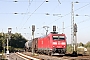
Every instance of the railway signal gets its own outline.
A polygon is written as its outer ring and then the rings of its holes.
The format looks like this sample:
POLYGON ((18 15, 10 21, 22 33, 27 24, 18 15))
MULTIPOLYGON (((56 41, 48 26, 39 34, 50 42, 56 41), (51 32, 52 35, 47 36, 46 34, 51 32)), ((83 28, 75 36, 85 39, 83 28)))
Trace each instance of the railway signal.
POLYGON ((77 32, 77 26, 75 22, 74 27, 74 32, 77 32))
POLYGON ((53 30, 55 33, 56 30, 56 26, 53 26, 53 30))
POLYGON ((32 25, 32 30, 34 33, 35 29, 35 25, 32 25))

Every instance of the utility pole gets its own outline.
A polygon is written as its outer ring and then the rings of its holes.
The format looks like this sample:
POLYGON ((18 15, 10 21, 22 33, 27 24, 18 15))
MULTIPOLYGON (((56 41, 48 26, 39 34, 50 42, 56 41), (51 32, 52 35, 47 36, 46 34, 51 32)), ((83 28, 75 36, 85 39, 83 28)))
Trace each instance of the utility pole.
POLYGON ((6 50, 7 54, 9 54, 8 43, 8 36, 7 38, 7 52, 6 50))
POLYGON ((74 27, 74 51, 77 55, 77 24, 75 22, 74 27))
POLYGON ((72 7, 71 11, 72 9, 71 18, 71 39, 72 51, 73 53, 73 46, 74 44, 73 45, 74 41, 74 29, 73 31, 74 27, 73 29, 74 23, 74 16, 73 5, 73 1, 72 3, 72 7))
POLYGON ((2 58, 5 58, 5 45, 4 41, 5 43, 4 39, 3 28, 2 31, 2 48, 3 46, 2 54, 2 58))
POLYGON ((10 36, 11 34, 12 28, 8 28, 8 32, 7 43, 7 54, 9 54, 8 44, 8 40, 10 40, 10 36))
MULTIPOLYGON (((73 55, 77 55, 77 38, 76 34, 77 30, 77 27, 76 22, 74 25, 74 12, 73 5, 73 1, 72 3, 72 7, 71 20, 71 41, 72 49, 72 53, 73 55)), ((76 3, 78 3, 77 1, 76 3)))
POLYGON ((33 38, 32 45, 32 56, 34 56, 34 35, 35 29, 35 25, 32 25, 32 38, 33 36, 32 40, 33 38))

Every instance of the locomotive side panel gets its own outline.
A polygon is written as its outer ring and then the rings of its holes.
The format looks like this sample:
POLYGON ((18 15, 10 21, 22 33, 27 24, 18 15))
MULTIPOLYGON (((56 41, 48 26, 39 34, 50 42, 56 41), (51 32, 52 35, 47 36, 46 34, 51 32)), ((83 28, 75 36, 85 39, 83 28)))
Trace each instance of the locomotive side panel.
POLYGON ((43 38, 38 38, 38 50, 43 48, 43 38))
POLYGON ((49 50, 49 43, 50 39, 49 41, 48 36, 46 36, 43 40, 44 44, 43 42, 43 46, 44 50, 49 50))
POLYGON ((48 50, 49 49, 50 41, 47 35, 46 37, 40 38, 38 40, 38 49, 44 50, 48 50))

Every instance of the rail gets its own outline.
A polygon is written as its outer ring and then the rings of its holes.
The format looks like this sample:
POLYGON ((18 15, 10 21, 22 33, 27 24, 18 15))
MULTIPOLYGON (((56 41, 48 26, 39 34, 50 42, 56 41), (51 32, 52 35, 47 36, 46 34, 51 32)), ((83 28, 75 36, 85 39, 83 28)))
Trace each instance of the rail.
POLYGON ((40 60, 42 59, 38 59, 27 55, 17 52, 16 54, 17 54, 22 58, 26 60, 40 60))

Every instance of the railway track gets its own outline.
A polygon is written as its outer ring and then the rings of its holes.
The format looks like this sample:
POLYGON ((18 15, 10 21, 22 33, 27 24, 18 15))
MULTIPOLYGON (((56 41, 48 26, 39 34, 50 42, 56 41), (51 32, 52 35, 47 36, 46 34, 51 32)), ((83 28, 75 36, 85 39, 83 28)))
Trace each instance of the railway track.
POLYGON ((41 59, 30 56, 28 56, 28 55, 17 52, 16 54, 20 57, 26 60, 43 60, 41 59))
MULTIPOLYGON (((40 60, 90 60, 90 55, 86 55, 74 57, 70 56, 54 56, 42 55, 38 54, 40 55, 36 55, 32 57, 36 58, 40 60)), ((26 56, 31 56, 31 52, 23 52, 23 54, 28 55, 26 56)))

